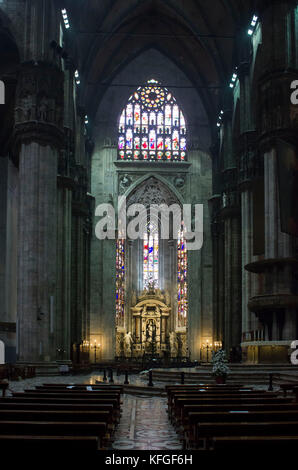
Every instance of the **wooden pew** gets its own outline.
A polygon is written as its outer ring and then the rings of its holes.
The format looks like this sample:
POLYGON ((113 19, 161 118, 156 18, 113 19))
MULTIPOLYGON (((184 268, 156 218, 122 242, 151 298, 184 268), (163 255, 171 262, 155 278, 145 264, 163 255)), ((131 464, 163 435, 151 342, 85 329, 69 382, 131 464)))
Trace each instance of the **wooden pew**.
POLYGON ((186 441, 191 442, 197 442, 201 437, 198 425, 205 423, 216 423, 214 424, 223 423, 257 423, 261 422, 265 423, 272 422, 298 422, 298 410, 282 410, 260 411, 250 411, 248 412, 244 410, 240 411, 235 412, 232 411, 228 412, 191 412, 188 414, 189 426, 186 430, 185 435, 186 441))
POLYGON ((53 383, 48 383, 40 385, 34 387, 37 389, 52 389, 56 388, 63 389, 70 389, 67 387, 72 387, 75 389, 82 389, 86 390, 86 386, 87 387, 91 386, 93 390, 103 390, 108 391, 106 390, 119 391, 122 395, 124 389, 122 385, 116 385, 118 384, 113 385, 104 383, 100 384, 79 384, 73 383, 69 384, 53 383))
POLYGON ((59 399, 51 397, 52 398, 40 397, 32 397, 25 394, 17 397, 8 397, 5 399, 0 399, 0 409, 5 409, 8 405, 12 410, 16 404, 19 409, 27 407, 31 409, 44 409, 44 407, 55 407, 55 409, 77 409, 88 410, 86 409, 102 411, 107 410, 107 407, 112 407, 113 411, 113 418, 114 422, 119 422, 121 413, 120 404, 117 399, 103 398, 96 398, 80 399, 69 397, 59 398, 59 399))
POLYGON ((51 392, 53 393, 47 392, 42 392, 35 390, 25 390, 25 393, 21 392, 12 392, 13 397, 23 397, 25 394, 29 397, 44 398, 52 398, 56 399, 63 398, 78 398, 87 400, 92 399, 116 399, 120 406, 120 394, 115 392, 108 393, 104 392, 95 391, 85 392, 75 391, 51 392))
POLYGON ((212 447, 212 440, 218 437, 239 436, 297 436, 298 421, 280 421, 276 422, 272 421, 260 422, 248 422, 245 421, 241 422, 224 422, 208 423, 202 422, 197 424, 196 433, 196 441, 200 446, 200 441, 204 442, 203 446, 212 447))
POLYGON ((285 397, 287 396, 287 392, 290 391, 294 392, 295 388, 296 386, 297 388, 297 383, 283 383, 285 384, 280 384, 280 389, 282 390, 285 397))
POLYGON ((112 415, 111 411, 102 411, 62 410, 12 410, 2 409, 0 412, 0 421, 47 421, 61 421, 66 422, 70 421, 99 422, 103 422, 108 424, 112 424, 112 415))
POLYGON ((280 452, 294 451, 296 452, 298 444, 298 436, 286 436, 279 435, 275 436, 244 436, 216 437, 212 439, 211 450, 222 455, 223 452, 229 453, 234 450, 246 452, 254 452, 259 451, 263 453, 270 452, 270 454, 280 452))
MULTIPOLYGON (((30 436, 57 436, 58 445, 62 445, 58 437, 69 436, 68 442, 73 444, 71 437, 78 436, 92 437, 91 441, 84 439, 82 445, 89 445, 94 447, 94 442, 101 448, 106 447, 114 431, 120 415, 120 398, 123 388, 118 386, 112 389, 108 386, 90 390, 85 385, 74 390, 63 387, 50 387, 13 393, 13 397, 9 397, 0 399, 0 435, 18 436, 29 436, 24 442, 30 441, 30 436)), ((45 438, 45 445, 49 445, 45 438)))
POLYGON ((5 452, 19 452, 25 450, 33 450, 53 452, 82 451, 98 451, 98 438, 95 436, 45 436, 23 435, 0 435, 0 444, 1 448, 5 448, 5 452))
POLYGON ((237 388, 231 389, 222 389, 214 388, 210 390, 207 388, 191 388, 185 389, 181 386, 178 388, 173 388, 168 390, 168 404, 169 414, 171 414, 171 408, 174 402, 174 397, 181 395, 186 396, 186 397, 198 394, 202 394, 214 396, 218 395, 221 396, 242 395, 240 396, 247 395, 251 395, 249 396, 264 394, 269 392, 262 390, 258 391, 251 389, 235 389, 237 388))
POLYGON ((284 411, 288 410, 290 411, 294 411, 298 410, 298 405, 293 403, 284 403, 274 404, 270 403, 260 404, 259 403, 253 404, 246 403, 236 404, 232 404, 224 405, 220 404, 216 405, 201 405, 196 404, 192 405, 188 404, 182 405, 180 411, 180 415, 175 417, 176 418, 174 423, 176 427, 183 426, 188 426, 189 422, 188 417, 189 413, 193 412, 200 413, 209 412, 209 413, 237 411, 284 411))
POLYGON ((169 417, 172 422, 181 415, 181 407, 188 404, 190 405, 199 404, 211 405, 212 404, 238 404, 245 403, 258 404, 267 403, 270 401, 271 404, 275 403, 283 403, 288 402, 289 404, 292 400, 279 397, 275 394, 269 395, 270 394, 251 395, 253 396, 241 395, 226 395, 222 396, 214 395, 216 396, 209 395, 205 395, 182 396, 178 395, 174 395, 172 404, 169 410, 169 417))
POLYGON ((23 401, 12 401, 8 398, 5 402, 0 402, 0 411, 5 409, 10 410, 23 410, 21 409, 30 410, 58 410, 66 410, 73 411, 71 410, 94 411, 108 411, 113 413, 114 409, 113 404, 99 404, 79 403, 75 404, 69 403, 60 404, 62 403, 48 403, 46 402, 42 403, 34 402, 34 403, 23 401))
POLYGON ((109 436, 107 433, 107 423, 103 422, 94 422, 72 421, 66 422, 44 421, 10 421, 0 420, 0 435, 16 435, 55 436, 93 436, 97 437, 101 448, 105 446, 105 443, 109 436))

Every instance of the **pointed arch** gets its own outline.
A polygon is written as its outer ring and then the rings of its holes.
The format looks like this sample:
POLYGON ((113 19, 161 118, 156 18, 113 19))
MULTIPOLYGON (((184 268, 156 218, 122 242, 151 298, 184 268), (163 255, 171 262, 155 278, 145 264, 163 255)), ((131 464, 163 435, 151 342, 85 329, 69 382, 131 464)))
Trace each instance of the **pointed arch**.
POLYGON ((141 186, 146 180, 151 180, 149 179, 153 178, 157 180, 161 183, 171 192, 177 201, 177 203, 181 206, 183 205, 184 201, 184 199, 180 192, 177 190, 173 184, 161 175, 154 172, 151 172, 144 175, 131 184, 131 185, 126 191, 123 195, 126 199, 127 200, 129 200, 130 196, 135 192, 137 188, 141 186))
POLYGON ((143 86, 138 87, 129 98, 127 103, 121 113, 118 124, 118 160, 142 161, 186 161, 187 157, 187 135, 185 117, 176 100, 172 92, 163 86, 155 79, 151 79, 143 86))

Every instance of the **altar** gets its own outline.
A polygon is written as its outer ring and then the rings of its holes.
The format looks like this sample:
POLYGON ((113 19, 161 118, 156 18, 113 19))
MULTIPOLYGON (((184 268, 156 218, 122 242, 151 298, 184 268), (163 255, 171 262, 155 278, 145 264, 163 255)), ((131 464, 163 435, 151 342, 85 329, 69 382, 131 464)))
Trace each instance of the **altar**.
POLYGON ((168 320, 172 309, 165 302, 163 294, 158 290, 150 290, 143 293, 139 298, 137 303, 131 309, 131 314, 133 322, 133 338, 134 336, 133 353, 134 357, 139 357, 146 353, 161 356, 169 349, 168 338, 169 333, 168 320))

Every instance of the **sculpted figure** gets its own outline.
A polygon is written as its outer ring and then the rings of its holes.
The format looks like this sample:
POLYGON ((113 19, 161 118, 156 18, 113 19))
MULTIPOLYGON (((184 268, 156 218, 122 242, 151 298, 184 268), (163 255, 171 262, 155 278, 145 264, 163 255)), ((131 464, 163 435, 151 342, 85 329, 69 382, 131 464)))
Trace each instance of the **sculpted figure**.
POLYGON ((131 350, 133 342, 132 336, 131 332, 127 332, 124 337, 124 343, 125 355, 127 356, 131 354, 131 350))

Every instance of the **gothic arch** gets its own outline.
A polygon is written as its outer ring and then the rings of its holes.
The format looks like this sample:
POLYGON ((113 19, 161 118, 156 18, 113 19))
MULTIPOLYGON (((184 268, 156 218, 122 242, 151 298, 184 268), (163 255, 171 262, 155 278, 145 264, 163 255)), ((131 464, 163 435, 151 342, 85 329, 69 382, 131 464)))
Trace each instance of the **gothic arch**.
POLYGON ((182 206, 184 202, 184 198, 175 187, 172 183, 162 176, 154 172, 145 175, 141 177, 131 185, 123 195, 128 202, 132 196, 137 190, 138 188, 144 186, 145 182, 151 180, 149 179, 154 179, 160 182, 166 188, 168 192, 172 193, 176 200, 175 202, 182 206))

